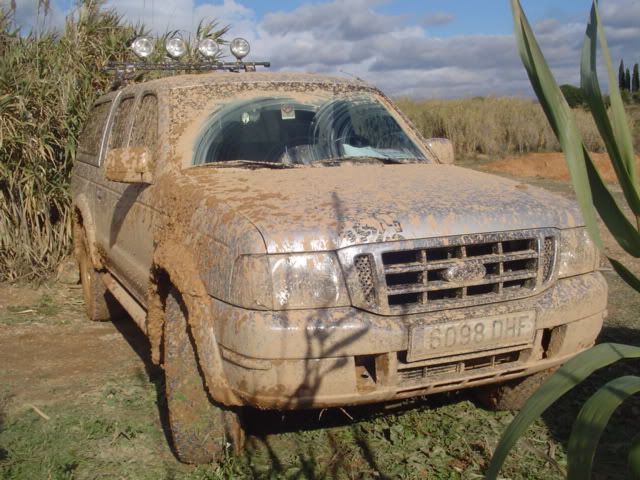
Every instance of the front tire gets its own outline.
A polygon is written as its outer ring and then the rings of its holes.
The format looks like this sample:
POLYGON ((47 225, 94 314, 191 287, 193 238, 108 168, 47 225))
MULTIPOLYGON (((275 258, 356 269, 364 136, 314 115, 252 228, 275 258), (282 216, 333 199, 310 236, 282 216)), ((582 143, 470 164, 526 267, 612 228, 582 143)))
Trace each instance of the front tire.
POLYGON ((477 389, 475 393, 479 403, 486 409, 495 411, 508 410, 521 410, 525 403, 550 375, 554 373, 557 368, 554 368, 542 371, 521 379, 512 380, 503 384, 485 386, 477 389))
POLYGON ((199 367, 187 319, 187 311, 181 296, 176 289, 172 288, 166 300, 166 308, 164 338, 164 356, 165 390, 171 434, 175 453, 179 460, 185 463, 199 464, 215 462, 220 462, 224 457, 227 447, 231 446, 237 451, 243 447, 244 435, 238 414, 232 410, 212 402, 207 393, 199 367))

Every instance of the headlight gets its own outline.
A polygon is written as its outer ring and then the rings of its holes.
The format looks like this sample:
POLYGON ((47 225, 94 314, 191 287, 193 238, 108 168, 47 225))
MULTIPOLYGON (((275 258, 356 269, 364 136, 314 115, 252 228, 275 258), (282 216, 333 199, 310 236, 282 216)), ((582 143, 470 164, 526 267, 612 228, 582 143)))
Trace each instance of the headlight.
POLYGON ((350 304, 341 269, 337 258, 334 254, 326 253, 319 254, 299 254, 270 257, 273 284, 274 304, 274 309, 316 308, 323 307, 345 306, 350 304))
POLYGON ((599 264, 599 253, 593 242, 589 236, 585 228, 575 228, 561 231, 560 236, 558 267, 558 278, 567 277, 587 273, 595 270, 599 264))
POLYGON ((350 305, 350 301, 339 262, 335 253, 311 253, 279 255, 251 255, 239 257, 235 263, 231 291, 231 302, 247 308, 283 310, 294 309, 346 306, 350 305))

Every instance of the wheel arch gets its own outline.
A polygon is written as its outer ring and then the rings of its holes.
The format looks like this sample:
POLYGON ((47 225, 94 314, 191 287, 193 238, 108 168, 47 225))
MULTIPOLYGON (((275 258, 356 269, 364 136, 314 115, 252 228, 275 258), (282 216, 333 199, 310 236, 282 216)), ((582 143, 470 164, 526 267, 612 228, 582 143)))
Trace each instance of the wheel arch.
MULTIPOLYGON (((79 229, 87 236, 87 246, 89 250, 89 256, 94 267, 98 270, 103 269, 103 263, 96 244, 96 229, 94 220, 89 207, 89 202, 84 194, 78 194, 73 201, 73 214, 74 230, 79 229)), ((74 242, 74 252, 77 254, 78 245, 74 242)), ((77 234, 81 233, 78 230, 77 234)))
POLYGON ((229 386, 224 371, 221 353, 213 328, 208 327, 210 323, 216 321, 212 302, 201 279, 195 258, 187 246, 173 240, 164 240, 156 247, 153 259, 152 280, 148 294, 148 307, 147 328, 151 349, 153 362, 159 364, 162 360, 162 345, 166 318, 165 313, 166 298, 173 285, 180 293, 188 313, 187 321, 192 333, 197 361, 203 374, 207 389, 214 400, 229 406, 239 406, 244 404, 229 386))

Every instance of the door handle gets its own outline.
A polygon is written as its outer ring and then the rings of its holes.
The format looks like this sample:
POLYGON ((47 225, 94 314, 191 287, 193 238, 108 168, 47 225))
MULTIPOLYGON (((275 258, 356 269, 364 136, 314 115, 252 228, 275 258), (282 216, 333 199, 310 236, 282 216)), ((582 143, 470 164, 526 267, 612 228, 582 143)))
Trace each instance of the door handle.
POLYGON ((98 189, 96 192, 96 198, 101 201, 103 199, 104 195, 105 194, 101 191, 103 190, 98 189))

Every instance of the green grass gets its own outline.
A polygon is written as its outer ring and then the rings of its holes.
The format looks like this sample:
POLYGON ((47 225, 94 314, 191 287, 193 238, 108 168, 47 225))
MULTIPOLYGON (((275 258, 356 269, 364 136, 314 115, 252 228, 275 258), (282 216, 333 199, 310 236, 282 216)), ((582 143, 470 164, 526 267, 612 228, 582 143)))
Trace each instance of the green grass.
MULTIPOLYGON (((467 400, 437 398, 435 407, 423 404, 401 413, 384 415, 372 413, 369 409, 353 409, 352 414, 367 414, 355 422, 322 429, 317 428, 340 422, 337 412, 326 413, 324 421, 313 421, 318 412, 306 416, 307 430, 251 437, 246 455, 230 459, 223 467, 205 466, 195 468, 177 463, 171 455, 158 421, 155 385, 128 379, 107 385, 98 392, 66 405, 53 405, 43 409, 51 419, 47 421, 29 409, 7 420, 0 435, 0 442, 7 457, 0 462, 0 479, 47 478, 211 479, 216 478, 426 478, 479 478, 498 434, 511 419, 512 414, 494 414, 480 410, 467 400)), ((533 431, 522 452, 514 456, 506 471, 513 478, 551 478, 554 474, 545 466, 548 437, 544 424, 540 423, 533 431), (526 471, 530 468, 537 469, 541 474, 532 476, 526 471)), ((274 421, 273 415, 253 412, 252 419, 274 421)), ((295 425, 302 425, 299 417, 295 425)))
POLYGON ((5 445, 5 459, 0 462, 0 479, 77 478, 115 478, 125 476, 129 478, 160 478, 166 473, 163 465, 155 460, 155 455, 162 452, 153 451, 153 446, 162 447, 162 434, 154 420, 157 416, 147 415, 155 407, 155 392, 146 382, 138 382, 129 378, 125 382, 108 384, 96 393, 70 404, 59 404, 41 408, 51 418, 47 421, 30 408, 13 417, 7 418, 0 434, 0 445, 5 445))
POLYGON ((35 303, 31 304, 20 304, 4 306, 0 306, 0 324, 11 325, 36 322, 41 322, 61 324, 66 323, 65 319, 58 318, 65 308, 74 308, 78 310, 79 305, 75 304, 68 304, 64 307, 55 301, 53 297, 47 293, 43 293, 35 303))
MULTIPOLYGON (((0 436, 0 479, 49 478, 211 479, 216 478, 430 478, 447 479, 480 478, 500 433, 513 418, 511 414, 495 414, 480 409, 467 399, 439 397, 400 413, 381 415, 365 409, 349 409, 356 421, 343 420, 342 425, 334 426, 338 412, 325 413, 325 421, 317 420, 318 411, 307 415, 304 429, 293 432, 251 436, 245 455, 232 458, 222 467, 212 466, 191 467, 179 464, 171 455, 159 423, 155 385, 124 378, 120 383, 108 385, 97 395, 90 395, 70 403, 42 407, 51 420, 46 421, 30 409, 7 417, 0 436)), ((561 478, 566 461, 563 443, 567 439, 569 419, 579 405, 581 395, 579 391, 573 398, 564 399, 553 412, 555 417, 538 421, 510 457, 502 473, 507 478, 538 479, 561 478)), ((612 478, 626 478, 620 456, 621 447, 613 441, 630 431, 623 415, 612 422, 610 435, 606 437, 597 468, 612 478)), ((252 413, 253 420, 275 423, 268 413, 252 413)))

